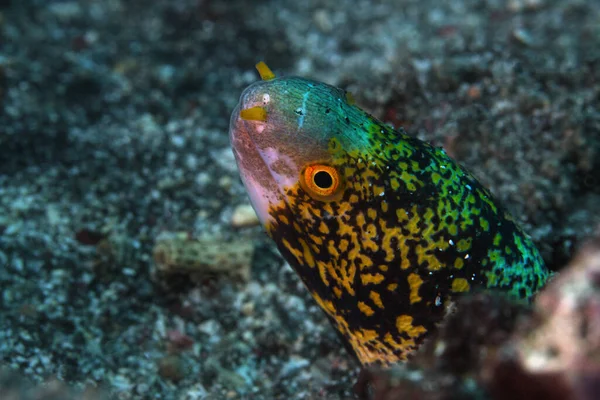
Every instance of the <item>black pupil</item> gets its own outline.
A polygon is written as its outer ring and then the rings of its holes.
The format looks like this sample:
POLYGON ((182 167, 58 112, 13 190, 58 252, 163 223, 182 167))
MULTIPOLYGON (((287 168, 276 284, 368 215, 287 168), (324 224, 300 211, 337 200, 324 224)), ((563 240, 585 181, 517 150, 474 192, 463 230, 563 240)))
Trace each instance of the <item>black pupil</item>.
POLYGON ((326 189, 330 188, 333 184, 333 179, 331 175, 327 172, 325 171, 318 171, 314 176, 313 180, 314 180, 315 185, 322 189, 326 189))

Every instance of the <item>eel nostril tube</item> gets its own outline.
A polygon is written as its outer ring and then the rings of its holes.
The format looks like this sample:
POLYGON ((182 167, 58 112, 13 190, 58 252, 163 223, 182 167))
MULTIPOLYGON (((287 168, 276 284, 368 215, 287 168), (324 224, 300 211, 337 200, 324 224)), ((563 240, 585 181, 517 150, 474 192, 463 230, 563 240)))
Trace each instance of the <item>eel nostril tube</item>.
POLYGON ((257 70, 262 80, 267 81, 267 80, 271 80, 275 78, 275 75, 266 64, 262 61, 261 61, 254 66, 257 70))
POLYGON ((258 121, 267 122, 267 111, 263 107, 257 106, 249 108, 240 110, 240 118, 244 120, 253 121, 258 121))

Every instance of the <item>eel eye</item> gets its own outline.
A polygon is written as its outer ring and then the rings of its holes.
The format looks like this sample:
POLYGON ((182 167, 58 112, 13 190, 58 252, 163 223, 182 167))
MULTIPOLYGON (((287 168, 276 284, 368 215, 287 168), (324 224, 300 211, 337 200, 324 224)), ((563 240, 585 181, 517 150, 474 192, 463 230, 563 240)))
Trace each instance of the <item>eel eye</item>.
POLYGON ((330 166, 321 164, 307 166, 303 171, 301 181, 305 190, 314 198, 318 200, 333 200, 336 194, 338 194, 341 188, 341 180, 338 171, 334 168, 330 166))

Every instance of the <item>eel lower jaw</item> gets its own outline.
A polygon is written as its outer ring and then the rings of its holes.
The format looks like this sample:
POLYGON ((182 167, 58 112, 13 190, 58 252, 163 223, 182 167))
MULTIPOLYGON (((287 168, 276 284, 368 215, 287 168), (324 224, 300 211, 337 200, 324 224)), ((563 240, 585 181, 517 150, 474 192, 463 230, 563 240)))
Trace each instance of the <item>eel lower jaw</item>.
POLYGON ((239 114, 240 110, 239 104, 232 115, 229 131, 229 136, 233 151, 242 181, 246 189, 253 207, 262 225, 266 227, 272 219, 269 212, 273 204, 278 204, 285 199, 265 159, 258 149, 251 135, 248 131, 250 124, 257 124, 253 121, 246 121, 240 118, 239 114))

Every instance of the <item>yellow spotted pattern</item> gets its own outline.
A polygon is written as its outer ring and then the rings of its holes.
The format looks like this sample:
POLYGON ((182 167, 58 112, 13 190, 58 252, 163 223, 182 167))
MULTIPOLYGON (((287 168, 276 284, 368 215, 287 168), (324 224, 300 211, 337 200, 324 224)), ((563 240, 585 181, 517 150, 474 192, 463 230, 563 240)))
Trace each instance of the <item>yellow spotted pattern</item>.
POLYGON ((340 191, 334 198, 322 198, 307 192, 299 182, 277 188, 285 197, 270 204, 265 228, 283 255, 296 271, 316 301, 343 336, 361 363, 388 365, 408 358, 447 315, 447 305, 464 293, 486 289, 501 290, 516 298, 528 299, 545 283, 548 273, 533 243, 475 178, 440 149, 386 126, 348 101, 342 91, 324 84, 299 78, 271 79, 261 84, 270 92, 269 115, 281 115, 282 125, 268 144, 271 155, 278 152, 298 164, 298 180, 307 166, 319 163, 335 169, 339 177, 340 191), (281 112, 273 107, 289 107, 281 112), (283 138, 278 149, 277 139, 283 138))

